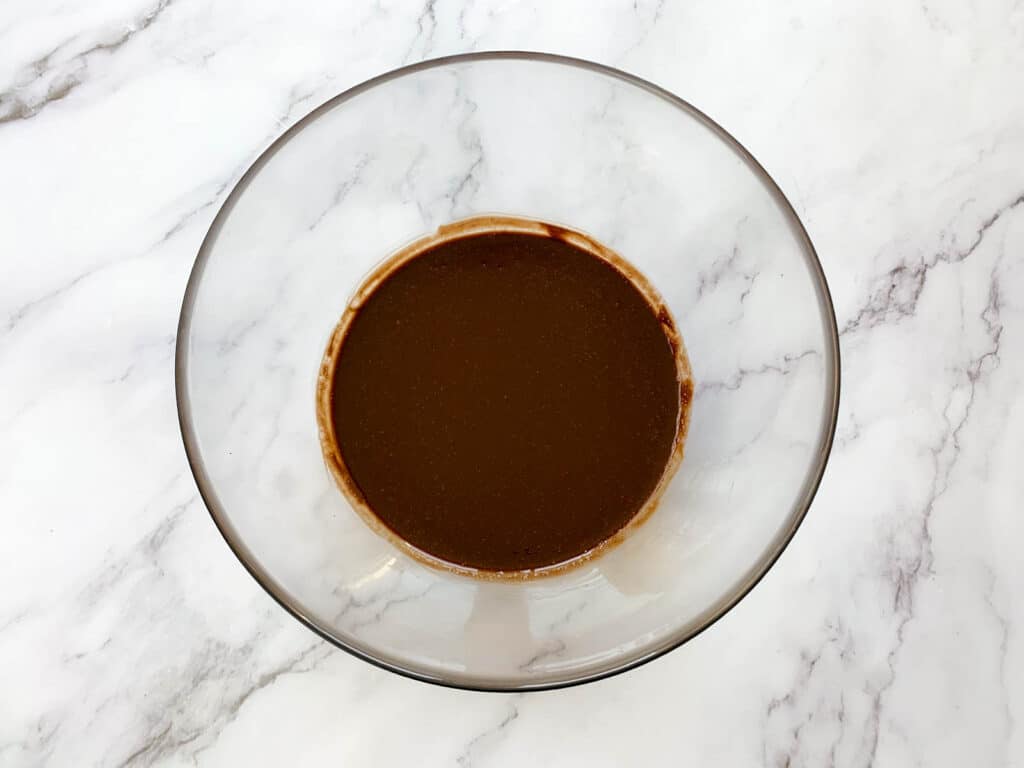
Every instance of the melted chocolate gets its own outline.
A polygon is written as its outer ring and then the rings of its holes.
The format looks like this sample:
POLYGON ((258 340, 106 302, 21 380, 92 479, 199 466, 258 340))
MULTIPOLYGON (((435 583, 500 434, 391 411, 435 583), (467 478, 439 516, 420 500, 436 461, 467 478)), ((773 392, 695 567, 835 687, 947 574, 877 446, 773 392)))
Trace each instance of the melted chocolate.
POLYGON ((691 386, 667 311, 660 316, 636 285, 611 263, 561 238, 553 236, 512 231, 478 233, 442 240, 400 264, 373 286, 348 322, 327 373, 332 437, 355 495, 395 535, 432 556, 456 565, 489 571, 519 571, 555 565, 590 551, 620 531, 650 501, 681 443, 691 386))

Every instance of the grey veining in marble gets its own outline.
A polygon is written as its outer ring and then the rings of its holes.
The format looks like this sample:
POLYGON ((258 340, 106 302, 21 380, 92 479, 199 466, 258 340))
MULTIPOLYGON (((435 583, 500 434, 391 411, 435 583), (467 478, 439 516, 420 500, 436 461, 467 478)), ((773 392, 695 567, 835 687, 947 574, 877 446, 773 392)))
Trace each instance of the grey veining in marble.
MULTIPOLYGON (((206 766, 304 764, 514 766, 529 761, 549 765, 909 766, 1010 766, 1024 764, 1024 573, 1021 569, 1024 409, 1024 5, 1014 0, 897 2, 883 6, 722 2, 467 2, 245 3, 13 0, 0 7, 0 574, 0 765, 206 766), (775 568, 737 609, 686 647, 629 674, 578 689, 510 697, 449 691, 398 678, 330 649, 278 608, 230 555, 199 500, 180 445, 173 396, 173 350, 178 307, 193 257, 220 201, 251 160, 282 130, 330 95, 382 71, 429 56, 494 48, 546 49, 622 66, 687 98, 730 129, 774 175, 803 218, 829 277, 843 336, 843 402, 835 449, 812 512, 775 568)), ((770 375, 800 361, 782 360, 742 375, 770 375)), ((465 184, 447 203, 454 211, 477 171, 468 165, 465 184)))

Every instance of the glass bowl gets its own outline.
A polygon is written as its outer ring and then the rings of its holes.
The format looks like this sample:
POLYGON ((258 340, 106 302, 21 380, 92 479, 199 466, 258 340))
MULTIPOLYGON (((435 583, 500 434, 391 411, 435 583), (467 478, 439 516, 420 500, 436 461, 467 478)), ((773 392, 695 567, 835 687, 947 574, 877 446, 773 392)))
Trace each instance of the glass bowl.
POLYGON ((825 467, 835 428, 839 388, 838 336, 826 281, 809 239, 789 203, 762 167, 735 139, 689 103, 639 78, 594 63, 537 53, 500 52, 440 58, 384 74, 332 98, 291 127, 260 156, 227 197, 201 247, 185 293, 177 339, 176 388, 182 435, 197 485, 218 528, 250 574, 287 610, 326 640, 372 663, 421 680, 484 691, 542 689, 593 680, 636 666, 682 644, 722 616, 750 590, 779 556, 806 513, 825 467), (321 454, 315 400, 320 363, 330 335, 363 277, 397 249, 449 222, 484 213, 520 216, 577 228, 621 254, 648 278, 670 308, 685 342, 696 382, 684 460, 650 518, 608 552, 560 575, 517 582, 489 581, 428 567, 369 529, 337 488, 321 454))

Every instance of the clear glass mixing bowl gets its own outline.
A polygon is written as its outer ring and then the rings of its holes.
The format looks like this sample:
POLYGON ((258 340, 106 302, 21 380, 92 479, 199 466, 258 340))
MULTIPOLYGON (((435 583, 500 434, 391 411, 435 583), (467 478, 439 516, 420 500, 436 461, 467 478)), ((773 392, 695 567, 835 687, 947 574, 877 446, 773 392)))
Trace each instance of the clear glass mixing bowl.
POLYGON ((723 129, 687 102, 639 78, 593 63, 543 54, 504 52, 442 58, 390 72, 342 93, 300 120, 265 151, 231 191, 202 245, 185 294, 177 342, 177 400, 184 443, 200 491, 227 543, 259 583, 285 608, 328 641, 373 663, 425 681, 486 690, 538 689, 594 680, 635 666, 685 642, 734 607, 774 562, 807 512, 827 461, 838 409, 839 361, 835 319, 822 269, 797 215, 763 168, 723 129), (516 583, 482 581, 424 566, 369 529, 335 485, 321 455, 315 409, 316 378, 328 338, 361 279, 397 248, 451 221, 489 212, 534 218, 580 229, 624 256, 646 275, 669 305, 687 346, 696 386, 684 461, 651 518, 610 552, 559 576, 516 583))

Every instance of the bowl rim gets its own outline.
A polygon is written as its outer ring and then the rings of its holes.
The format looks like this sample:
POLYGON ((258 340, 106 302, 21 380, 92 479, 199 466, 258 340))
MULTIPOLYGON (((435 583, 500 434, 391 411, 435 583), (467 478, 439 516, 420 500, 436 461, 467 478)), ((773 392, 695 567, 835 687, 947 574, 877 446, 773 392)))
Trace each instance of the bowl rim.
POLYGON ((214 523, 235 557, 270 597, 297 620, 329 644, 375 666, 412 679, 456 689, 492 692, 516 692, 560 689, 612 677, 652 661, 690 641, 720 620, 753 590, 786 549, 805 518, 821 482, 833 445, 839 411, 841 370, 839 334, 831 293, 818 254, 798 214, 775 180, 745 146, 718 123, 688 101, 647 80, 614 67, 580 58, 528 50, 495 50, 438 57, 393 69, 350 87, 319 105, 294 123, 258 155, 231 188, 212 221, 200 245, 186 285, 178 321, 175 346, 175 395, 179 426, 186 457, 200 495, 214 523), (453 673, 433 672, 379 656, 346 641, 313 616, 270 575, 237 532, 217 496, 201 456, 187 391, 188 343, 192 313, 204 269, 221 228, 250 182, 285 143, 318 117, 363 92, 406 75, 457 64, 501 60, 551 64, 579 69, 612 78, 650 93, 702 123, 730 147, 759 178, 787 218, 799 241, 813 281, 826 333, 826 383, 832 401, 826 404, 816 459, 810 465, 799 500, 756 562, 736 582, 736 586, 691 622, 691 626, 608 668, 553 680, 490 683, 453 673))

